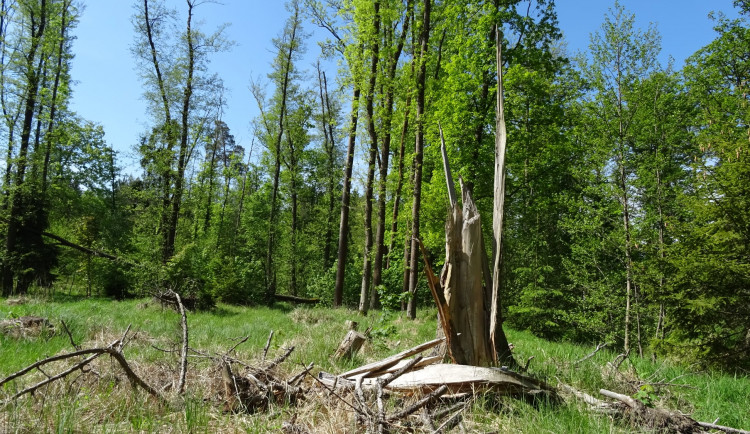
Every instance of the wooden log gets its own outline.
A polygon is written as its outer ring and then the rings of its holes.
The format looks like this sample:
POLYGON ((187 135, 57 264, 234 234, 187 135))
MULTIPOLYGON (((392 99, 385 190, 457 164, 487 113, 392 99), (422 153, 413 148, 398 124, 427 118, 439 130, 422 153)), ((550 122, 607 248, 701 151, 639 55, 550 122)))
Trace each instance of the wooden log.
POLYGON ((305 304, 318 304, 321 300, 318 298, 306 298, 289 295, 278 294, 274 294, 274 299, 278 301, 285 301, 294 303, 305 304))
POLYGON ((350 329, 340 344, 333 356, 333 360, 351 359, 360 349, 366 340, 366 337, 362 334, 353 329, 350 329))
POLYGON ((376 374, 396 364, 400 361, 404 359, 434 347, 446 340, 444 338, 440 338, 422 344, 404 351, 395 355, 389 357, 354 369, 341 374, 340 377, 346 378, 350 378, 363 373, 376 374))
POLYGON ((446 385, 450 393, 474 393, 478 390, 490 388, 499 393, 509 393, 526 392, 533 393, 540 390, 551 391, 543 382, 534 379, 517 373, 500 369, 464 365, 446 364, 432 364, 418 370, 405 373, 389 385, 389 389, 401 391, 420 391, 424 392, 437 389, 440 385, 446 385))

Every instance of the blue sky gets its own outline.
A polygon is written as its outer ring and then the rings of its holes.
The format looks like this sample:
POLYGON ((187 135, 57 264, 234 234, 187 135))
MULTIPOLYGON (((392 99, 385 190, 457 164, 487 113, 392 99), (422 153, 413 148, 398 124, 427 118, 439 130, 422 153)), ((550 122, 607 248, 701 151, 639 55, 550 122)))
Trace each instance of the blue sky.
MULTIPOLYGON (((127 173, 138 173, 138 167, 132 149, 140 133, 146 131, 149 119, 140 83, 130 50, 134 39, 131 19, 134 12, 134 0, 89 0, 76 28, 72 74, 76 82, 71 108, 85 118, 104 125, 106 139, 120 154, 121 163, 127 173)), ((232 51, 213 56, 211 69, 222 77, 229 90, 224 118, 239 144, 249 148, 251 140, 250 120, 259 113, 248 89, 250 78, 265 80, 273 57, 271 39, 279 34, 288 15, 281 0, 221 0, 221 4, 203 4, 194 13, 204 31, 209 31, 224 23, 231 23, 225 36, 236 43, 232 51)), ((707 17, 710 11, 722 11, 731 16, 737 16, 730 0, 621 0, 621 4, 636 15, 637 27, 646 28, 651 21, 656 24, 662 37, 662 53, 659 60, 664 64, 670 55, 678 68, 682 66, 685 58, 714 39, 713 24, 707 17)), ((558 17, 570 54, 587 49, 590 34, 598 30, 608 9, 615 0, 557 0, 558 17)), ((311 71, 319 50, 314 40, 324 34, 308 23, 305 30, 313 33, 307 45, 309 53, 301 66, 311 71)), ((168 0, 167 3, 184 12, 184 0, 168 0)), ((335 75, 335 65, 328 63, 328 76, 335 75)))

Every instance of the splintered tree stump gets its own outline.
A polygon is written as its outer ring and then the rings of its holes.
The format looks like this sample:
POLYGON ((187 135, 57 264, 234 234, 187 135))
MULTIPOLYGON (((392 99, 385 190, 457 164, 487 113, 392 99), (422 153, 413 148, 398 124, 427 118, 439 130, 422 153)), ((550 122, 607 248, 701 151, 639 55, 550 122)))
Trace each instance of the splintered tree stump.
POLYGON ((353 329, 350 329, 336 351, 333 356, 333 360, 349 359, 353 357, 360 349, 366 340, 366 337, 362 334, 353 329))

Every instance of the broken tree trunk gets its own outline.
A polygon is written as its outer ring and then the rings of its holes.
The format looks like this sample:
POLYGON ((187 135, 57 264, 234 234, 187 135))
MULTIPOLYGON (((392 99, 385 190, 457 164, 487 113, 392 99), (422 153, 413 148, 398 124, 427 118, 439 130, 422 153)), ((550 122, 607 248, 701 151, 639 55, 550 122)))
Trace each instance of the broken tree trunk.
POLYGON ((462 208, 458 205, 443 135, 441 130, 441 148, 450 202, 450 212, 446 225, 446 260, 438 281, 429 265, 424 247, 420 244, 425 261, 428 284, 438 307, 440 326, 445 337, 449 357, 457 364, 477 366, 489 366, 497 363, 499 353, 509 352, 508 347, 496 349, 495 345, 497 323, 488 313, 499 314, 498 298, 493 291, 493 286, 487 270, 488 262, 483 240, 480 215, 468 189, 461 180, 462 208))
POLYGON ((476 366, 488 366, 496 360, 490 345, 489 325, 485 320, 485 313, 488 309, 485 303, 484 288, 482 284, 482 260, 481 243, 482 233, 479 213, 467 188, 461 182, 463 209, 453 205, 451 215, 446 224, 446 260, 440 279, 446 306, 444 310, 450 330, 443 330, 446 335, 451 334, 449 341, 449 354, 455 363, 476 366))
POLYGON ((504 116, 502 53, 502 35, 498 26, 496 28, 496 56, 497 78, 495 152, 494 192, 493 207, 493 265, 492 288, 489 315, 489 335, 496 362, 504 363, 510 365, 517 365, 511 353, 506 336, 502 328, 502 309, 500 291, 502 280, 502 238, 504 214, 505 179, 505 159, 507 136, 506 126, 504 116))

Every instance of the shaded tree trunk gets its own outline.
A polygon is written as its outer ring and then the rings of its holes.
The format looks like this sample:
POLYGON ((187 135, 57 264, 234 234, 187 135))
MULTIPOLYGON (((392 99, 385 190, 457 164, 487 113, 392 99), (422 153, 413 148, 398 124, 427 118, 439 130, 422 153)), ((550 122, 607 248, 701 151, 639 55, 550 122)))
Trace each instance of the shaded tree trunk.
POLYGON ((333 232, 333 225, 335 202, 335 180, 334 176, 335 168, 335 139, 333 133, 333 128, 329 97, 325 72, 320 70, 320 66, 318 61, 317 65, 320 97, 322 130, 324 135, 324 148, 326 152, 328 168, 327 190, 328 209, 326 220, 326 225, 323 260, 324 269, 328 270, 332 264, 331 252, 333 232))
POLYGON ((299 10, 295 3, 294 13, 285 55, 281 60, 282 78, 280 85, 281 90, 278 129, 274 144, 275 157, 274 161, 273 182, 271 202, 268 224, 268 234, 266 256, 266 300, 268 304, 273 303, 276 290, 276 283, 273 259, 275 240, 275 222, 278 210, 278 193, 280 180, 281 160, 281 148, 284 130, 286 110, 293 54, 296 47, 299 27, 299 10))
MULTIPOLYGON (((30 44, 28 52, 24 53, 25 61, 25 74, 27 86, 24 102, 24 111, 15 178, 13 182, 13 187, 16 191, 10 195, 10 205, 6 235, 6 243, 5 256, 3 261, 2 290, 3 297, 13 294, 14 274, 11 264, 16 253, 18 232, 22 230, 24 209, 23 204, 27 202, 23 197, 24 193, 19 189, 24 185, 27 160, 34 114, 36 109, 40 80, 40 71, 34 67, 37 52, 41 46, 48 19, 47 14, 47 0, 41 0, 39 17, 32 10, 29 24, 30 44)), ((19 288, 20 292, 24 292, 26 288, 19 288)))
POLYGON ((176 237, 183 192, 184 176, 188 155, 189 116, 191 99, 193 92, 193 78, 195 62, 195 50, 192 29, 192 21, 194 1, 188 0, 188 15, 186 29, 186 34, 188 54, 187 77, 185 87, 183 91, 183 100, 181 118, 181 127, 179 149, 179 153, 175 183, 174 194, 171 203, 172 208, 167 231, 167 241, 164 249, 165 257, 165 261, 171 258, 174 253, 176 237))
POLYGON ((348 250, 349 214, 351 182, 355 145, 356 133, 359 109, 360 91, 358 84, 355 81, 352 99, 351 118, 349 126, 349 132, 347 150, 347 158, 344 173, 341 204, 341 215, 340 219, 336 279, 334 291, 333 307, 340 307, 343 300, 343 296, 345 273, 348 250))
POLYGON ((408 0, 406 8, 406 12, 395 50, 389 60, 386 80, 385 111, 383 117, 383 126, 384 136, 382 142, 379 177, 377 227, 375 237, 375 258, 373 264, 372 289, 370 303, 371 307, 376 307, 378 299, 377 288, 382 282, 383 261, 385 254, 385 250, 386 204, 386 191, 391 139, 391 133, 395 88, 395 79, 398 62, 405 43, 413 10, 412 0, 408 0))
POLYGON ((424 6, 422 28, 420 36, 420 53, 416 79, 416 125, 414 187, 412 210, 412 234, 409 265, 410 270, 409 289, 410 296, 407 309, 407 316, 411 319, 416 319, 416 294, 419 272, 417 265, 418 259, 418 241, 420 234, 420 221, 422 174, 424 139, 425 96, 426 84, 426 68, 428 53, 428 46, 430 30, 430 23, 432 0, 424 0, 424 6))
POLYGON ((374 103, 375 90, 378 72, 380 28, 380 4, 377 0, 373 3, 375 16, 373 28, 374 36, 371 55, 372 55, 368 92, 366 98, 366 110, 368 118, 368 133, 370 140, 370 146, 368 164, 368 172, 365 193, 365 209, 364 213, 365 235, 365 242, 363 256, 363 273, 362 277, 359 307, 359 313, 367 314, 370 294, 369 295, 372 273, 372 252, 373 235, 372 230, 373 192, 374 174, 378 148, 378 138, 375 124, 374 103))
MULTIPOLYGON (((399 154, 398 167, 398 175, 396 189, 394 196, 391 231, 391 237, 388 250, 386 268, 390 268, 391 264, 391 259, 395 245, 398 227, 398 219, 404 178, 405 148, 406 137, 408 130, 409 113, 411 98, 407 97, 404 115, 404 120, 401 133, 399 154)), ((403 264, 406 268, 407 261, 403 264)), ((408 285, 404 287, 407 289, 408 285)))

